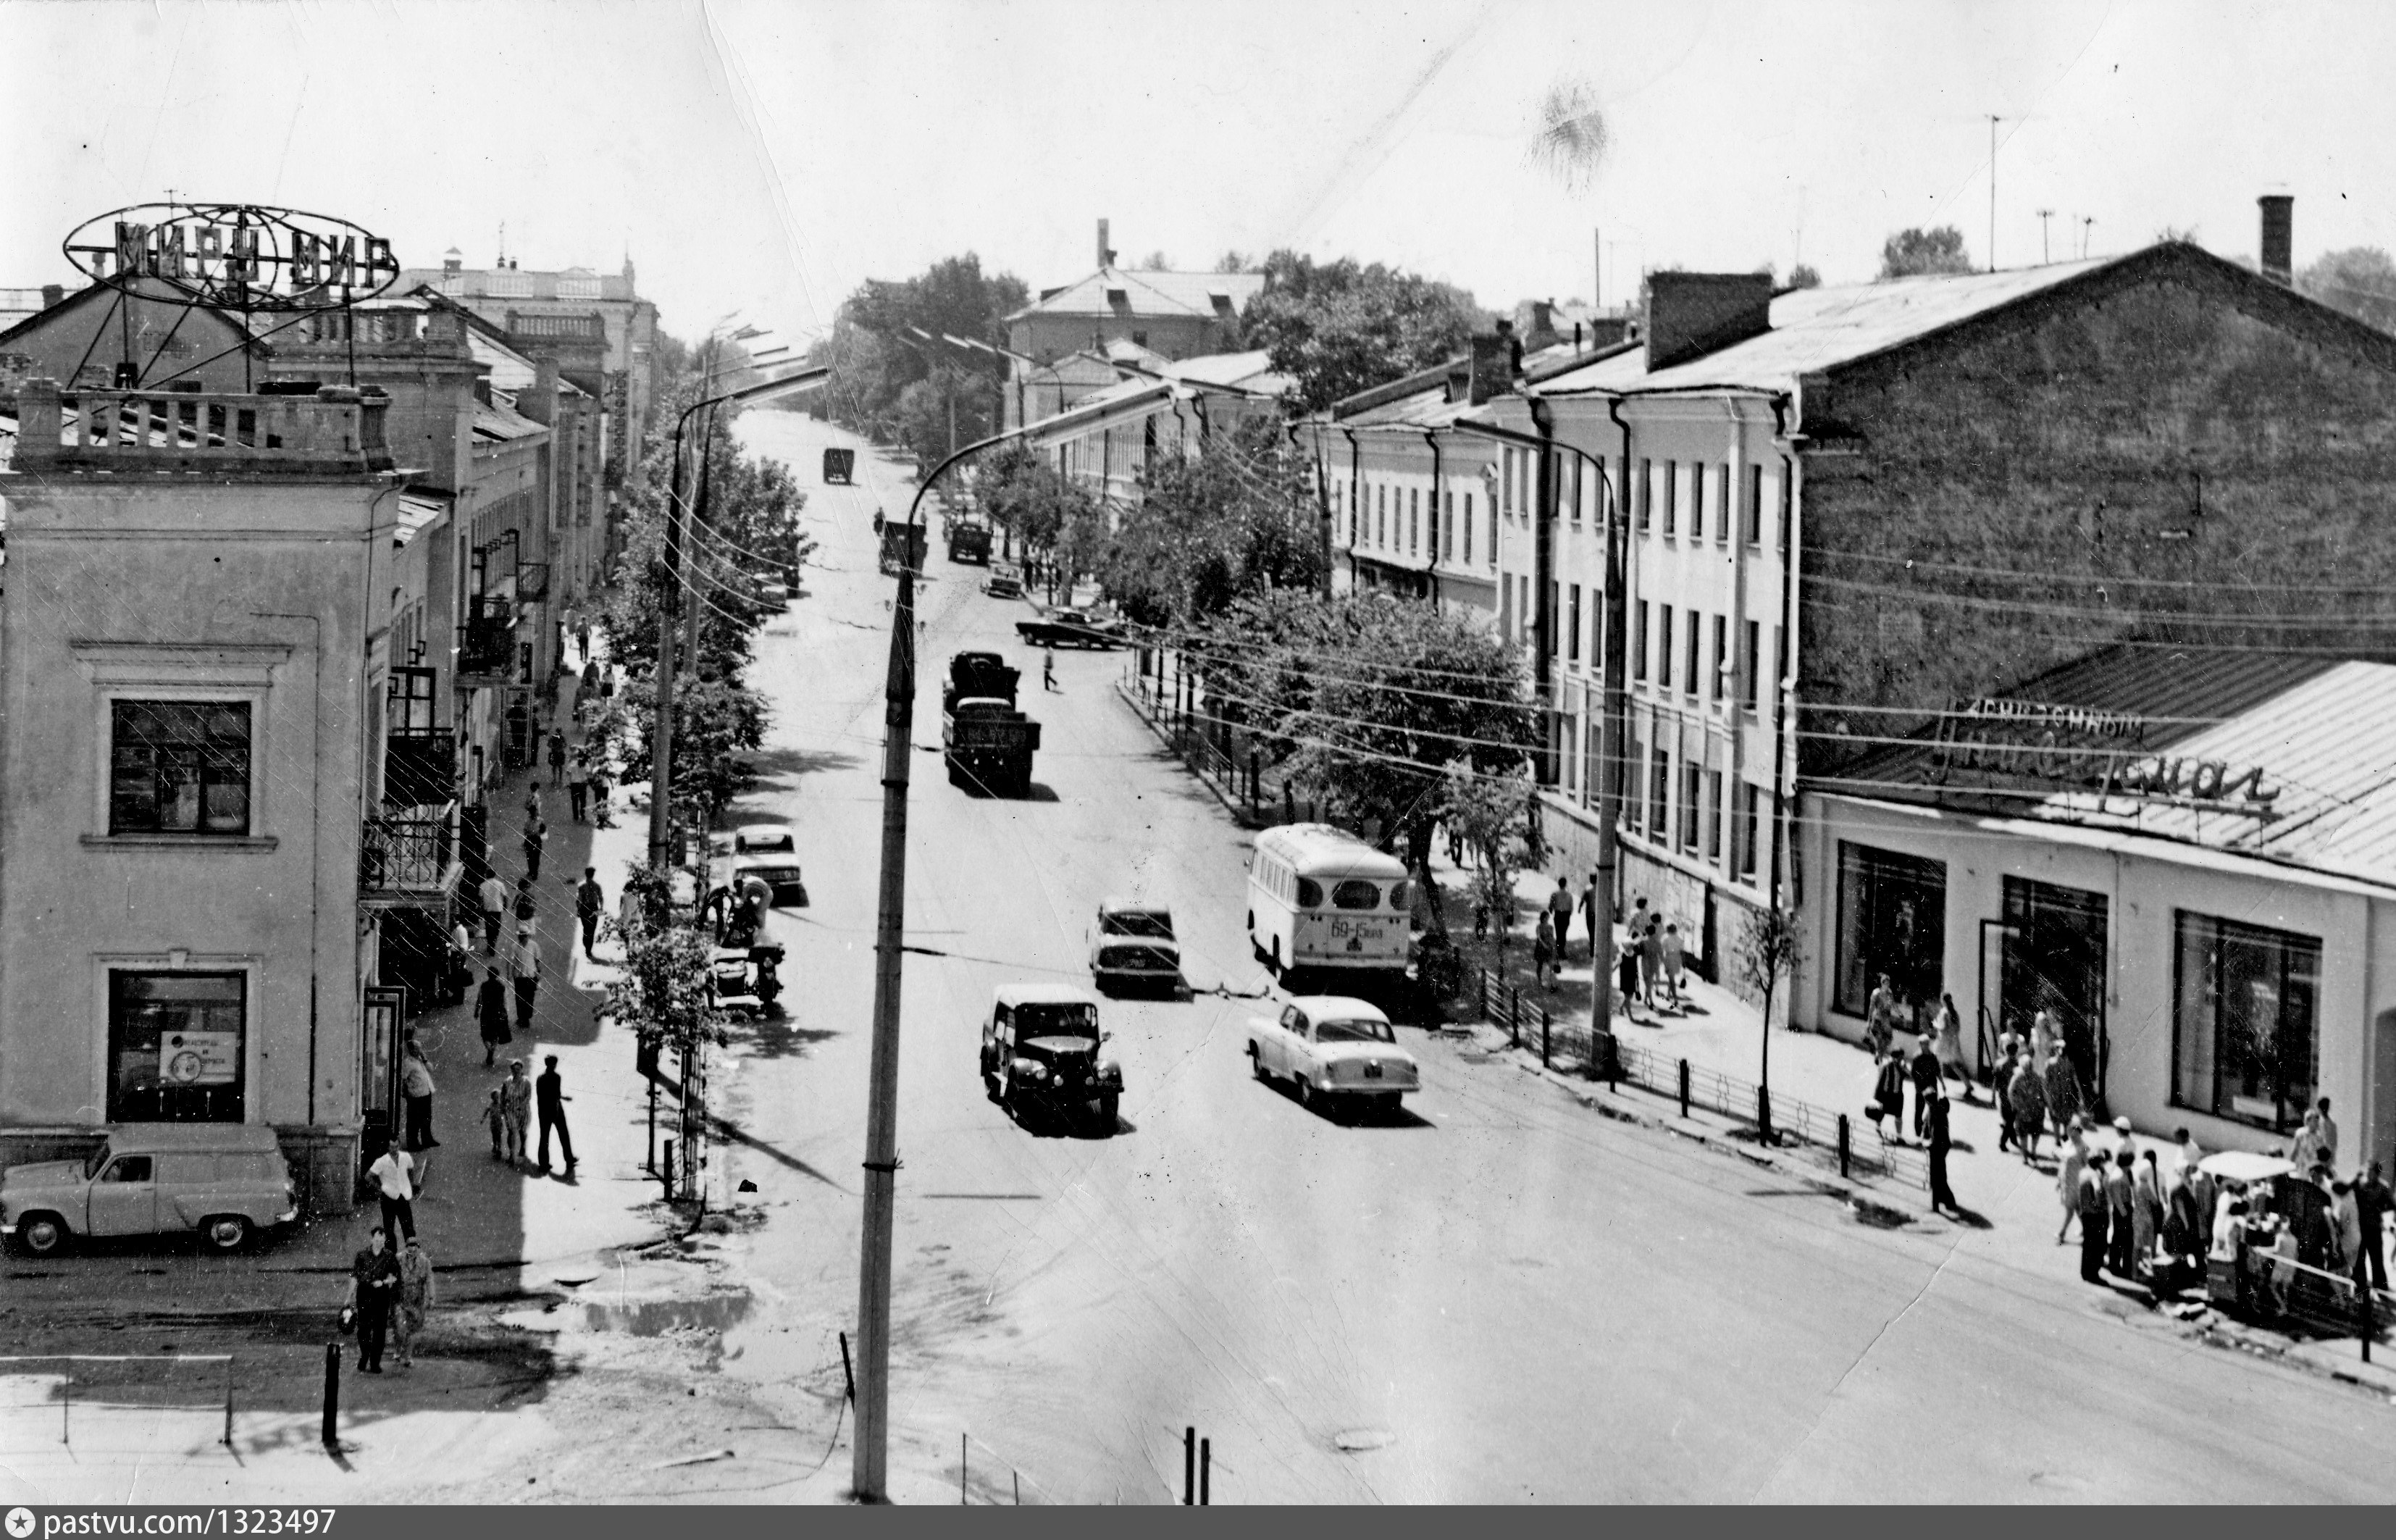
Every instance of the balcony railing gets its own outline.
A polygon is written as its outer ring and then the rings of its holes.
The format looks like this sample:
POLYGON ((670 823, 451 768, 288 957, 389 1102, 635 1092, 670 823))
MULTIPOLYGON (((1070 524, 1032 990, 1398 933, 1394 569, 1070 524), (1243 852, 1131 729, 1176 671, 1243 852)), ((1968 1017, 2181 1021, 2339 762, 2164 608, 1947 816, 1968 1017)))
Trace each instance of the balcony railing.
POLYGON ((185 471, 243 470, 356 474, 389 470, 394 463, 384 436, 387 398, 341 387, 322 387, 310 394, 260 394, 182 391, 60 391, 54 381, 28 380, 20 392, 20 431, 14 463, 22 471, 185 471))
POLYGON ((460 686, 512 678, 516 667, 515 610, 505 599, 485 596, 473 600, 465 624, 458 628, 459 654, 457 671, 460 686))
POLYGON ((459 803, 452 802, 444 804, 412 807, 389 816, 365 820, 360 845, 359 890, 362 902, 384 905, 446 902, 456 886, 459 873, 459 803))
POLYGON ((383 801, 389 805, 406 807, 444 804, 457 795, 456 750, 452 736, 446 728, 416 730, 396 729, 386 737, 383 801))

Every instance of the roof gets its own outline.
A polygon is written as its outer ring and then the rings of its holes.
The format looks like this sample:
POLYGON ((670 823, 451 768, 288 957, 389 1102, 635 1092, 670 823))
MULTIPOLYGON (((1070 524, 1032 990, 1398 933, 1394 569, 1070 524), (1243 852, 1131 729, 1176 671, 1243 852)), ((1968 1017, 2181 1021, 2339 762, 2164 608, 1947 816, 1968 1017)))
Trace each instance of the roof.
MULTIPOLYGON (((1447 400, 1447 382, 1454 371, 1469 367, 1469 359, 1461 356, 1395 383, 1422 382, 1410 393, 1382 400, 1327 420, 1340 429, 1445 427, 1478 410, 1467 400, 1447 400)), ((1526 353, 1522 361, 1524 376, 1533 379, 1569 363, 1577 352, 1569 342, 1526 353)), ((1369 401, 1378 392, 1365 391, 1347 399, 1369 401)), ((1587 357, 1589 350, 1581 349, 1579 354, 1587 357)))
POLYGON ((403 491, 398 499, 397 525, 393 538, 393 549, 404 549, 417 534, 439 521, 448 510, 446 499, 412 491, 403 491))
MULTIPOLYGON (((2011 790, 1952 783, 1957 770, 1941 771, 1936 746, 1926 738, 1870 755, 1831 776, 1808 778, 1820 790, 1836 792, 1852 786, 1871 798, 2001 806, 2024 820, 2119 830, 2371 883, 2396 885, 2396 664, 2249 651, 2204 653, 2124 647, 2101 652, 1979 705, 1991 716, 2006 703, 2080 708, 2113 749, 2089 751, 2088 765, 2113 764, 2116 786, 2098 785, 2096 774, 2045 788, 2011 777, 2011 790), (2156 778, 2179 791, 2217 790, 2218 796, 2130 794, 2119 783, 2156 778), (2206 764, 2224 767, 2209 774, 2225 784, 2207 789, 2194 778, 2206 764)), ((2017 742, 2041 737, 2040 716, 2017 742)))
POLYGON ((1133 272, 1108 267, 1093 272, 1010 313, 1008 321, 1034 315, 1131 315, 1140 317, 1213 317, 1218 313, 1213 297, 1222 294, 1234 311, 1242 309, 1265 285, 1263 273, 1202 273, 1162 272, 1133 272), (1120 310, 1109 297, 1112 290, 1121 290, 1125 299, 1120 310))
POLYGON ((462 269, 454 274, 440 268, 403 268, 398 283, 404 286, 426 285, 447 296, 459 299, 512 299, 544 302, 574 299, 629 301, 637 298, 632 278, 619 274, 595 274, 581 267, 562 272, 515 269, 462 269), (571 292, 560 293, 561 281, 571 292))
POLYGON ((1298 823, 1279 826, 1259 832, 1253 842, 1256 848, 1298 857, 1336 854, 1354 859, 1361 872, 1369 867, 1392 877, 1403 877, 1406 870, 1403 863, 1346 830, 1321 823, 1298 823))
POLYGON ((1331 995, 1298 995, 1291 998, 1287 1003, 1305 1013, 1311 1021, 1325 1018, 1358 1018, 1387 1023, 1390 1019, 1378 1006, 1356 997, 1331 995))
POLYGON ((1119 896, 1111 896, 1102 899, 1099 908, 1103 912, 1123 912, 1154 914, 1168 914, 1171 909, 1165 903, 1119 896))
POLYGON ((1256 390, 1277 394, 1286 391, 1290 378, 1271 372, 1270 353, 1260 349, 1237 352, 1201 355, 1163 365, 1158 371, 1184 380, 1256 390))
POLYGON ((512 405, 495 394, 493 402, 488 405, 477 401, 474 415, 474 431, 477 440, 501 442, 519 440, 547 431, 543 425, 522 416, 513 409, 512 405))
POLYGON ((997 985, 993 992, 994 1002, 1011 1007, 1028 1004, 1098 1004, 1096 997, 1087 989, 1075 986, 1046 983, 1018 982, 997 985))

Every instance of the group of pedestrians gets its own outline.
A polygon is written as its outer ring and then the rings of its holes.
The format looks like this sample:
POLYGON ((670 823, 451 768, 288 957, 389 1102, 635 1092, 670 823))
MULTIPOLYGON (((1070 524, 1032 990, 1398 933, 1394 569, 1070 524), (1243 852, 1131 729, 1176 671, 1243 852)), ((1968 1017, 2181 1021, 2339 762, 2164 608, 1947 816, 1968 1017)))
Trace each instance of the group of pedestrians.
POLYGON ((2034 1014, 2028 1036, 2007 1029, 1999 1034, 1993 1078, 2000 1115, 1999 1149, 2017 1150, 2025 1163, 2037 1164, 2039 1142, 2051 1132, 2061 1147, 2086 1105, 2079 1074, 2054 1015, 2043 1010, 2034 1014))

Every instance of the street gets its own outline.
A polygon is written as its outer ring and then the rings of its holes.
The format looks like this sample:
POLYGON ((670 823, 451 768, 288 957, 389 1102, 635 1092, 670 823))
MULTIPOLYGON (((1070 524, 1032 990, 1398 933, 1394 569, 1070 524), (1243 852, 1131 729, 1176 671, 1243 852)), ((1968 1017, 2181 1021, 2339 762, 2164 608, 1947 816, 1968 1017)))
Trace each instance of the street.
MULTIPOLYGON (((961 1434, 976 1486, 1003 1502, 1017 1471, 1027 1501, 1179 1501, 1183 1427, 1212 1440, 1215 1502, 1726 1501, 2386 1501, 2396 1490, 2381 1461, 2396 1415, 2374 1396, 2190 1343, 2146 1311, 1957 1252, 1952 1239, 1867 1228, 1817 1192, 1779 1186, 1737 1161, 1597 1118, 1551 1087, 1482 1054, 1402 1029, 1425 1082, 1400 1120, 1335 1123, 1248 1078, 1243 1026, 1266 981, 1242 933, 1245 836, 1113 693, 1125 654, 1059 653, 1054 695, 1011 629, 1032 608, 981 594, 982 568, 947 563, 935 527, 923 589, 909 855, 898 1201, 891 1495, 919 1502, 956 1492, 961 1434), (978 1023, 1000 981, 1085 982, 1085 933, 1099 899, 1118 893, 1171 905, 1195 998, 1105 1004, 1126 1089, 1112 1137, 1054 1136, 1018 1126, 984 1095, 975 1062, 978 1023), (939 773, 939 681, 952 652, 994 646, 1024 671, 1022 706, 1045 725, 1027 800, 972 798, 939 773)), ((747 445, 792 465, 819 549, 802 599, 761 635, 751 676, 774 704, 760 787, 739 812, 792 823, 813 902, 771 922, 790 949, 788 1018, 739 1075, 734 1165, 768 1215, 746 1256, 760 1308, 726 1334, 725 1368, 769 1403, 817 1366, 820 1335, 853 1320, 877 854, 882 695, 891 582, 875 572, 873 511, 902 518, 912 488, 887 459, 861 451, 856 487, 820 485, 820 447, 854 437, 791 413, 753 412, 741 422, 747 445)))

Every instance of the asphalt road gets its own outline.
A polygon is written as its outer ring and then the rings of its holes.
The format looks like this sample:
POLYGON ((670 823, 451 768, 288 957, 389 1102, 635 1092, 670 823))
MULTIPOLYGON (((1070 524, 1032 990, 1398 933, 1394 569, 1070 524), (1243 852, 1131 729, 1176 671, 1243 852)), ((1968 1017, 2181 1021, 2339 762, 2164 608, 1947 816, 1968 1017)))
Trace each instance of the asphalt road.
MULTIPOLYGON (((2352 1389, 2195 1344, 2138 1309, 1955 1251, 1950 1239, 1865 1228, 1831 1201, 1659 1135, 1603 1121, 1532 1076, 1404 1030, 1425 1070, 1408 1117, 1368 1127, 1338 1124, 1250 1080, 1241 1051, 1250 1002, 1210 996, 1106 1007, 1126 1079, 1123 1127, 1111 1137, 1052 1136, 1020 1128, 984 1096, 975 1066, 978 1020, 1002 980, 1083 980, 1084 934, 1100 897, 1125 892, 1174 907, 1193 986, 1260 989, 1242 932, 1245 839, 1111 693, 1124 655, 1058 654, 1059 694, 1040 693, 1038 661, 1010 630, 1030 608, 980 595, 981 569, 947 564, 935 538, 925 590, 909 844, 909 940, 950 956, 910 956, 904 984, 893 1404, 893 1495, 954 1500, 960 1433, 972 1436, 974 1485, 1003 1501, 1019 1469, 1027 1500, 1178 1501, 1183 1426, 1211 1438, 1218 1502, 1754 1500, 2388 1501, 2396 1410, 2352 1389), (980 800, 949 786, 939 767, 938 677, 953 650, 995 645, 1024 670, 1024 706, 1045 725, 1030 800, 980 800)), ((751 1241, 760 1308, 727 1337, 726 1367, 766 1392, 815 1367, 825 1333, 853 1321, 880 801, 881 696, 892 583, 874 572, 872 509, 900 516, 912 487, 866 452, 854 490, 819 485, 819 447, 850 438, 788 414, 749 414, 744 437, 797 468, 821 551, 803 600, 762 636, 753 677, 776 701, 765 786, 746 806, 795 823, 813 904, 773 922, 790 949, 792 1014, 738 1078, 741 1164, 772 1217, 751 1241)))

